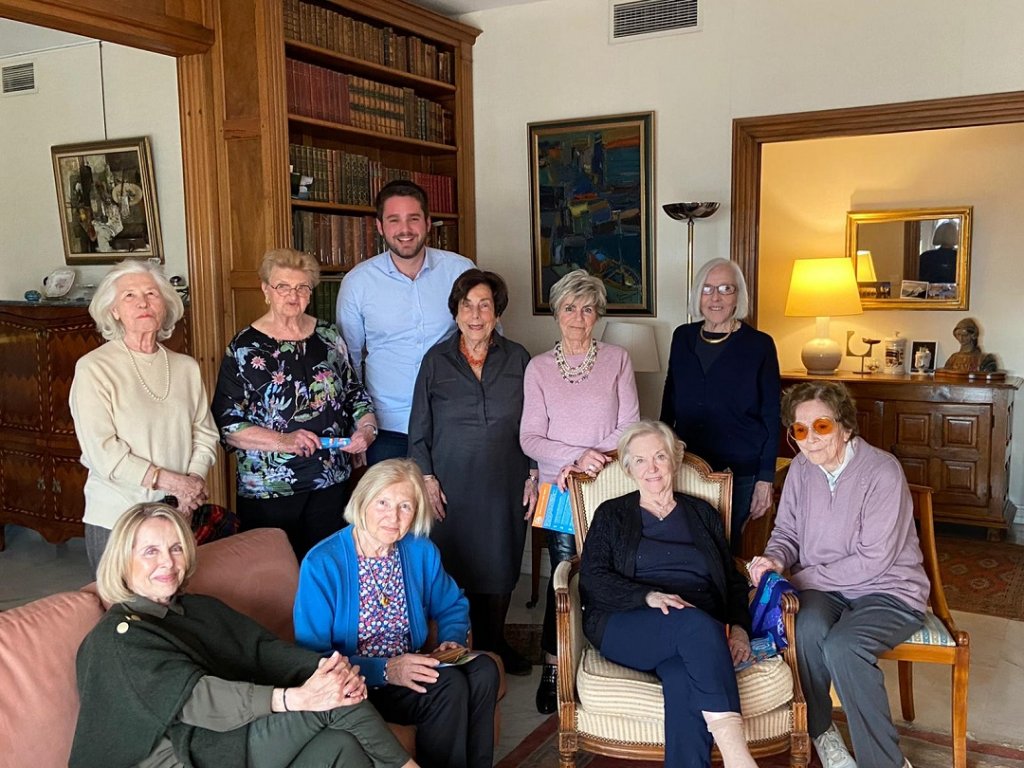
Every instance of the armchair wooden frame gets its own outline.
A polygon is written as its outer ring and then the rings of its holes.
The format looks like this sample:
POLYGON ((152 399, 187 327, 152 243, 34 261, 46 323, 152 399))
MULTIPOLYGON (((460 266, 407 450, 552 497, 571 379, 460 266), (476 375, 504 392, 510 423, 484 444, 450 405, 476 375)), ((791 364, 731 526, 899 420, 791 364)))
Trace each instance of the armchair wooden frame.
MULTIPOLYGON (((576 535, 577 557, 560 564, 553 575, 556 604, 556 620, 558 644, 558 700, 560 768, 574 768, 579 750, 621 759, 638 760, 664 760, 664 743, 619 740, 585 732, 579 727, 578 709, 581 705, 577 695, 577 673, 587 642, 580 629, 578 594, 575 585, 579 570, 579 557, 593 511, 587 509, 585 499, 587 487, 597 479, 584 474, 573 474, 569 481, 576 535)), ((800 683, 795 647, 792 642, 783 654, 793 678, 792 731, 778 738, 750 743, 750 751, 755 757, 790 752, 790 767, 802 768, 809 763, 810 742, 807 731, 806 704, 800 683)), ((677 475, 676 488, 706 500, 722 513, 726 536, 730 529, 732 474, 713 472, 708 464, 695 455, 686 454, 677 475), (688 477, 688 483, 679 481, 688 477)), ((795 616, 800 605, 796 594, 786 594, 782 604, 787 637, 795 639, 795 616)), ((614 463, 610 466, 621 472, 614 463)))
POLYGON ((932 504, 932 489, 924 486, 911 485, 914 513, 919 525, 919 536, 925 569, 931 584, 929 603, 930 610, 942 624, 953 640, 954 645, 939 645, 904 642, 879 657, 897 661, 902 716, 905 721, 913 721, 915 717, 913 689, 913 662, 945 664, 951 666, 951 716, 953 768, 967 768, 967 705, 970 652, 970 639, 968 633, 957 628, 948 608, 938 564, 932 504))

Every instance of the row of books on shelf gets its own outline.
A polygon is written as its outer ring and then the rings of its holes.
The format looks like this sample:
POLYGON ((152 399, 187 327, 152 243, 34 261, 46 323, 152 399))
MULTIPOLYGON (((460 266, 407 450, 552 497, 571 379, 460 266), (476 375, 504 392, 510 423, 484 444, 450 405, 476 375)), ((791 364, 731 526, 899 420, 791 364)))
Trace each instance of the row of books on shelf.
MULTIPOLYGON (((293 248, 312 254, 322 266, 335 267, 343 271, 349 271, 357 264, 385 250, 386 246, 377 231, 374 216, 351 216, 296 210, 292 214, 293 248)), ((458 229, 455 223, 447 222, 432 229, 431 238, 432 246, 446 250, 457 250, 458 229)))
POLYGON ((335 323, 337 299, 340 288, 340 277, 328 275, 323 278, 314 290, 309 310, 311 310, 315 317, 329 323, 335 323))
POLYGON ((432 213, 457 213, 454 190, 454 179, 450 176, 389 167, 367 156, 342 150, 294 144, 289 144, 289 155, 292 171, 315 179, 309 190, 309 200, 351 205, 372 205, 380 189, 388 182, 400 179, 414 182, 424 189, 428 195, 429 209, 432 213))
POLYGON ((399 136, 446 144, 452 144, 454 129, 453 114, 437 103, 416 95, 412 88, 396 86, 342 73, 290 58, 286 62, 286 69, 289 112, 316 119, 349 125, 387 135, 399 136))
POLYGON ((417 36, 398 34, 391 26, 377 26, 325 7, 295 0, 284 0, 284 34, 287 39, 305 43, 420 76, 448 83, 454 83, 454 53, 443 50, 417 36))

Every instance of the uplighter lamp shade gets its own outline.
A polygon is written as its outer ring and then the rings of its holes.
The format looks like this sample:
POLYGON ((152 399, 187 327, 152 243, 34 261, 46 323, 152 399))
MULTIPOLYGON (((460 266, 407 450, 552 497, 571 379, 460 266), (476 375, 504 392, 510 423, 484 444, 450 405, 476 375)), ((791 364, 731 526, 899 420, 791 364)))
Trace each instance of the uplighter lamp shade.
POLYGON ((870 250, 858 250, 856 253, 856 278, 858 283, 869 283, 876 282, 877 278, 872 255, 870 250))
POLYGON ((602 337, 603 342, 620 346, 629 352, 634 372, 655 372, 660 371, 660 366, 654 330, 652 325, 610 320, 606 324, 602 337))
POLYGON ((844 256, 835 258, 799 259, 794 261, 791 282, 784 315, 794 317, 818 317, 862 314, 862 309, 852 261, 844 256))

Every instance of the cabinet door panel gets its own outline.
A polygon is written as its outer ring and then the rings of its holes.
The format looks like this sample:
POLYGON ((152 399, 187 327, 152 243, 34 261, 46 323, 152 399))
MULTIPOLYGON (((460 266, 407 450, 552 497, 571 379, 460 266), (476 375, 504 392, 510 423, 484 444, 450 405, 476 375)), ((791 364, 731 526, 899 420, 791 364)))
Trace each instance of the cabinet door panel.
POLYGON ((927 458, 902 457, 899 459, 903 469, 908 483, 922 485, 928 485, 930 480, 930 463, 927 458))
POLYGON ((77 360, 100 345, 103 340, 96 331, 93 322, 73 322, 50 329, 47 341, 48 363, 45 380, 50 390, 50 418, 53 433, 65 435, 74 435, 74 427, 69 404, 70 389, 77 360))
POLYGON ((87 474, 86 470, 77 459, 55 456, 53 460, 53 468, 51 484, 55 507, 55 516, 57 520, 80 523, 84 515, 84 485, 87 474))
POLYGON ((4 319, 0 321, 0 427, 22 430, 38 434, 46 431, 44 404, 43 379, 40 374, 40 368, 43 357, 43 334, 34 328, 4 319))
POLYGON ((42 520, 50 519, 50 489, 51 479, 46 470, 47 458, 41 454, 11 450, 3 450, 0 454, 0 482, 3 492, 3 505, 5 509, 42 520))

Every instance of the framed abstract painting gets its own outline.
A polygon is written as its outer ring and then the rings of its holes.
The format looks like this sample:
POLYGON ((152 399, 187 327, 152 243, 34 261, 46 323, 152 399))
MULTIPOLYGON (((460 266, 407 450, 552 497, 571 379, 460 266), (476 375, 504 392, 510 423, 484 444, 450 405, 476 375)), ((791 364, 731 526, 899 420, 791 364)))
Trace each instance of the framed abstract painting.
POLYGON ((531 208, 533 313, 550 313, 549 294, 552 284, 572 270, 583 269, 602 280, 607 290, 609 315, 654 316, 655 310, 653 239, 653 112, 628 114, 528 124, 531 208))

